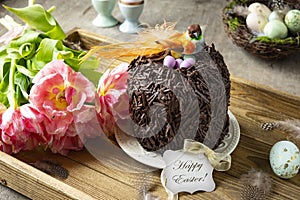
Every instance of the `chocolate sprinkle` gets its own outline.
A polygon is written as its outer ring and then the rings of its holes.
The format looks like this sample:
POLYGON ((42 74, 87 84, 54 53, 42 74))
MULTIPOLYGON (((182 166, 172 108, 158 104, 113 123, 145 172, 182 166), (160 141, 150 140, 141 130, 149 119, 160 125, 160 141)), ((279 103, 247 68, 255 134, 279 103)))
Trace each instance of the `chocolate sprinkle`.
POLYGON ((168 52, 163 52, 159 54, 148 56, 140 56, 131 62, 128 70, 130 77, 128 81, 129 108, 130 116, 134 123, 133 128, 133 135, 145 150, 163 152, 168 149, 176 150, 182 149, 184 140, 187 138, 202 142, 212 148, 216 148, 221 142, 229 130, 229 118, 227 113, 229 104, 230 90, 230 85, 229 72, 221 54, 213 46, 207 46, 197 56, 197 61, 195 65, 191 67, 183 69, 171 69, 163 66, 162 60, 168 52), (221 122, 213 125, 222 127, 211 128, 212 116, 221 118, 221 122), (217 105, 218 109, 212 110, 211 105, 217 105), (221 80, 223 84, 218 83, 218 73, 221 80), (223 88, 218 85, 224 85, 223 88), (210 80, 208 84, 206 80, 210 80))

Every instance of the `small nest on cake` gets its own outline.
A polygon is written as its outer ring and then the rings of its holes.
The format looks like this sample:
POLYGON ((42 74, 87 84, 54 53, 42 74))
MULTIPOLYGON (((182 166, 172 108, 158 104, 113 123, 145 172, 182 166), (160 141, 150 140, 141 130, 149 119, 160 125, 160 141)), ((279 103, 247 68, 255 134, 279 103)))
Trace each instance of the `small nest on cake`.
MULTIPOLYGON (((257 36, 251 33, 251 31, 247 28, 246 23, 245 17, 241 16, 233 9, 237 6, 248 6, 255 2, 264 4, 270 8, 270 0, 232 0, 223 10, 223 21, 226 34, 227 33, 228 37, 232 39, 233 43, 238 46, 242 47, 249 52, 261 58, 266 59, 280 59, 292 54, 300 50, 300 36, 299 32, 294 36, 290 32, 287 37, 283 39, 271 39, 265 36, 257 36)), ((285 0, 284 2, 292 9, 300 9, 300 0, 285 0)))

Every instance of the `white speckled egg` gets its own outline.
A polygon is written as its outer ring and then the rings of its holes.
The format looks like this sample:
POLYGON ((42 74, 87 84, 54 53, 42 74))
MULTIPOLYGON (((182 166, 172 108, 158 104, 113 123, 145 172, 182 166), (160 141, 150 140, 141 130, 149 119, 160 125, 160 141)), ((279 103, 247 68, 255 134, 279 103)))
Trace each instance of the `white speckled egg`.
POLYGON ((255 13, 251 13, 247 16, 246 20, 246 24, 247 26, 252 32, 256 34, 260 34, 263 33, 264 28, 267 23, 268 23, 268 19, 265 17, 261 15, 259 15, 255 13))
POLYGON ((286 26, 282 21, 276 20, 271 20, 273 21, 269 21, 264 28, 264 34, 268 37, 273 39, 276 38, 283 38, 287 37, 288 31, 287 27, 286 26))
POLYGON ((284 18, 283 14, 276 10, 277 11, 272 11, 268 18, 270 22, 271 21, 274 20, 278 20, 283 22, 283 18, 284 18))
POLYGON ((269 157, 270 161, 270 164, 273 171, 276 175, 282 178, 287 179, 294 177, 298 173, 300 165, 300 153, 298 147, 293 143, 289 141, 280 141, 275 144, 274 145, 271 149, 269 157))
POLYGON ((285 15, 285 19, 284 19, 287 26, 289 30, 293 33, 295 33, 300 32, 300 10, 291 10, 285 15))
POLYGON ((259 15, 265 16, 267 19, 268 17, 271 13, 271 11, 266 5, 259 3, 251 3, 253 4, 249 5, 248 9, 251 13, 255 13, 259 15))

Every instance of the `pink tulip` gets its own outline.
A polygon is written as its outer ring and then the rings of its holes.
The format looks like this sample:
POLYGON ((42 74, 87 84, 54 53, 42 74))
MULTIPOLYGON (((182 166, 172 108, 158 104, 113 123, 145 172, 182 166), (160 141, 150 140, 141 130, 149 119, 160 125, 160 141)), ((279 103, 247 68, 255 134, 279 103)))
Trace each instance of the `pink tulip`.
POLYGON ((1 129, 0 148, 3 151, 10 154, 11 153, 16 153, 24 149, 25 145, 29 138, 29 134, 24 132, 23 131, 24 126, 22 121, 18 119, 22 117, 19 111, 12 108, 8 108, 3 114, 2 112, 0 128, 1 129))
POLYGON ((101 136, 101 126, 104 131, 112 132, 115 126, 116 120, 128 117, 128 98, 126 93, 128 76, 127 71, 127 65, 123 64, 110 71, 105 72, 99 81, 99 85, 96 96, 95 107, 84 104, 91 103, 95 98, 95 89, 93 84, 80 73, 74 71, 61 61, 53 61, 45 66, 35 77, 32 81, 34 84, 30 92, 30 104, 26 104, 16 108, 1 109, 0 116, 0 150, 9 153, 17 153, 22 150, 29 150, 33 149, 39 145, 43 145, 55 153, 66 154, 71 150, 81 150, 87 138, 101 136))
POLYGON ((48 117, 43 121, 46 128, 46 136, 48 139, 48 147, 55 153, 65 154, 70 150, 79 150, 83 148, 83 143, 80 139, 81 136, 83 140, 91 134, 91 127, 95 125, 91 121, 96 119, 95 115, 94 106, 92 111, 84 105, 87 101, 89 103, 93 101, 95 97, 95 87, 89 80, 80 73, 74 71, 62 61, 57 60, 49 63, 39 71, 32 81, 34 84, 30 92, 30 103, 35 106, 36 106, 39 111, 48 117), (87 136, 82 132, 87 131, 87 136), (81 119, 77 116, 84 117, 81 119))
POLYGON ((74 119, 72 113, 68 112, 65 112, 65 115, 55 116, 51 117, 53 118, 48 118, 48 117, 44 119, 44 122, 43 122, 46 128, 46 132, 51 138, 51 135, 63 136, 67 130, 70 124, 72 124, 74 119))
POLYGON ((42 114, 37 110, 30 104, 27 104, 23 105, 19 108, 22 118, 24 121, 24 129, 25 129, 30 132, 39 134, 43 137, 42 135, 45 131, 45 127, 43 126, 43 122, 45 119, 45 115, 42 114))
POLYGON ((42 123, 44 116, 35 109, 28 104, 26 104, 16 109, 9 108, 2 113, 0 120, 0 128, 1 132, 0 145, 0 150, 1 150, 7 153, 17 153, 22 150, 32 150, 37 146, 41 144, 46 144, 47 140, 44 134, 45 133, 45 129, 42 123))
POLYGON ((65 155, 71 150, 81 150, 83 147, 83 145, 87 138, 92 138, 100 135, 101 133, 99 132, 101 129, 97 120, 94 106, 86 106, 84 105, 81 110, 73 112, 73 116, 71 121, 66 122, 66 121, 61 119, 55 122, 53 120, 46 122, 51 124, 48 124, 45 126, 53 126, 51 132, 50 130, 46 131, 48 132, 49 141, 48 146, 51 150, 51 151, 55 153, 59 153, 65 155), (58 125, 58 130, 60 126, 64 128, 59 130, 53 131, 56 127, 53 125, 58 125), (60 123, 66 123, 66 126, 61 126, 60 123))
POLYGON ((32 81, 34 84, 30 92, 30 103, 36 107, 41 113, 46 114, 50 119, 54 116, 63 116, 67 115, 66 112, 72 112, 76 110, 80 110, 85 102, 93 102, 95 95, 95 88, 93 84, 84 76, 80 73, 75 71, 64 63, 64 61, 56 60, 49 63, 43 68, 37 74, 32 81))
POLYGON ((74 121, 77 133, 83 142, 85 142, 87 138, 93 138, 97 136, 101 136, 102 132, 101 133, 101 128, 97 119, 97 114, 94 106, 83 106, 81 110, 73 113, 74 121))
MULTIPOLYGON (((95 102, 96 110, 98 114, 98 119, 101 126, 104 132, 111 134, 114 132, 114 127, 116 120, 113 115, 118 116, 114 107, 118 106, 118 113, 122 113, 127 112, 120 109, 128 110, 128 101, 126 102, 120 101, 127 98, 121 95, 126 94, 128 74, 127 72, 128 66, 126 63, 123 63, 111 70, 107 70, 102 76, 99 81, 96 98, 95 102), (123 103, 123 106, 120 106, 119 103, 123 103)), ((119 115, 122 116, 122 114, 119 115)))
POLYGON ((54 135, 50 144, 49 143, 49 147, 53 153, 59 153, 63 155, 67 155, 70 150, 81 150, 83 147, 83 142, 82 142, 77 134, 77 133, 74 122, 68 128, 64 135, 62 136, 54 135))

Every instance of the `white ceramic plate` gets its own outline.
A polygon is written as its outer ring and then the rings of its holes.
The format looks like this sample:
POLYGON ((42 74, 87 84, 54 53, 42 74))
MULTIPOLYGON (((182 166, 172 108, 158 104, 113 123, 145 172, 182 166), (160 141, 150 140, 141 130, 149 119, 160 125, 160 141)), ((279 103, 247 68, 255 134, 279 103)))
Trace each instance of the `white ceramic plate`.
MULTIPOLYGON (((163 159, 161 154, 144 150, 137 140, 137 139, 131 136, 126 134, 121 131, 117 131, 115 135, 118 143, 125 153, 127 154, 134 159, 144 164, 152 167, 161 169, 165 167, 165 163, 163 159)), ((234 150, 238 144, 240 137, 240 130, 238 122, 233 114, 229 111, 228 110, 229 120, 229 133, 227 134, 222 142, 215 151, 215 152, 222 153, 231 154, 234 150)))

